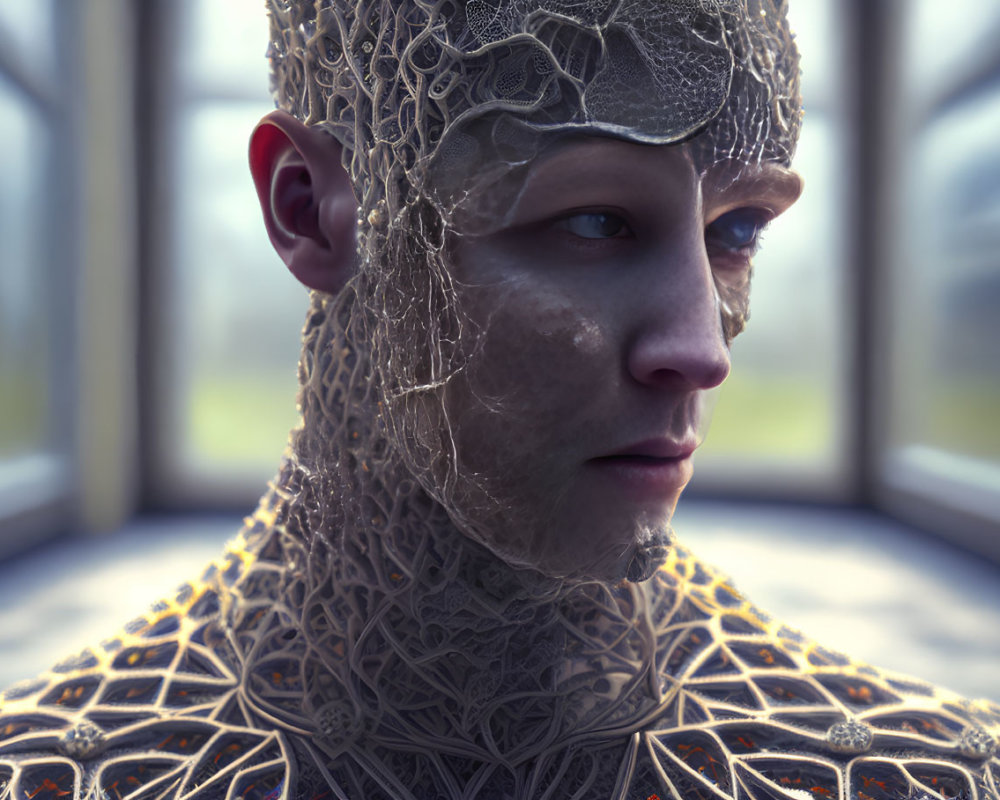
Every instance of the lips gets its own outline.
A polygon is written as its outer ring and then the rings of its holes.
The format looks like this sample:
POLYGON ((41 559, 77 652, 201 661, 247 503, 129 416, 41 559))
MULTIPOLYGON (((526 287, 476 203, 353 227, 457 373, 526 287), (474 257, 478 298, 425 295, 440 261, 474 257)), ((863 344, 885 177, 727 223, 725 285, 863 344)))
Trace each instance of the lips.
POLYGON ((696 448, 694 443, 660 438, 644 440, 627 446, 610 454, 592 459, 588 462, 593 471, 633 499, 644 503, 675 500, 677 494, 687 483, 691 476, 690 457, 696 448))
POLYGON ((598 461, 620 459, 655 460, 672 460, 689 458, 698 446, 692 442, 680 442, 664 438, 653 438, 634 443, 614 452, 596 459, 598 461))

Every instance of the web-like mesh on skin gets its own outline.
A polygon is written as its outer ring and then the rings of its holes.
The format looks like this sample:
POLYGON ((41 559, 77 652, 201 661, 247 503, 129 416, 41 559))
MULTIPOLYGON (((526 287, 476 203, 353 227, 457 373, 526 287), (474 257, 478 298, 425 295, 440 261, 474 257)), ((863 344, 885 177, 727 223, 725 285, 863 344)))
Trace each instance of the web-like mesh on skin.
MULTIPOLYGON (((443 226, 433 202, 400 210, 396 231, 411 224, 416 250, 387 235, 385 251, 368 255, 367 269, 395 269, 395 285, 361 275, 339 299, 316 294, 306 327, 301 372, 304 423, 277 480, 224 557, 116 635, 0 696, 0 797, 292 800, 429 800, 565 800, 665 798, 732 800, 998 798, 1000 707, 987 701, 973 703, 827 650, 771 619, 735 591, 725 578, 678 547, 667 551, 664 566, 645 582, 559 584, 534 571, 515 569, 452 526, 447 509, 420 490, 396 452, 379 407, 388 398, 369 358, 374 352, 384 375, 396 374, 377 315, 380 286, 413 300, 419 269, 436 257, 443 226), (412 255, 416 278, 401 269, 412 255)), ((443 348, 463 337, 438 323, 443 348)), ((444 308, 450 288, 444 283, 437 296, 444 308)))
POLYGON ((272 0, 272 85, 279 105, 307 123, 327 126, 350 149, 350 172, 362 194, 362 209, 369 213, 384 198, 392 211, 408 199, 399 181, 402 173, 411 189, 422 190, 432 157, 460 157, 479 145, 461 134, 464 123, 489 113, 511 112, 535 131, 580 128, 653 144, 676 143, 702 130, 701 165, 728 158, 752 165, 765 158, 789 164, 799 130, 798 57, 787 24, 784 0, 466 0, 382 0, 295 2, 272 0))
MULTIPOLYGON (((720 574, 678 547, 654 578, 641 585, 582 588, 556 605, 538 603, 512 589, 498 561, 481 552, 466 561, 457 549, 397 539, 400 566, 353 555, 340 557, 339 582, 311 594, 303 581, 301 524, 285 507, 297 478, 286 474, 264 501, 224 557, 113 636, 0 695, 0 798, 158 798, 162 800, 317 800, 322 797, 355 800, 634 800, 654 796, 687 800, 998 800, 1000 796, 1000 704, 968 700, 896 673, 886 673, 818 645, 752 605, 720 574)), ((463 536, 457 547, 477 549, 463 536)))
MULTIPOLYGON (((344 158, 359 201, 359 272, 341 302, 351 308, 330 315, 329 299, 314 294, 311 320, 326 320, 315 337, 320 349, 304 353, 304 371, 328 347, 341 323, 350 328, 360 358, 372 361, 360 371, 362 384, 336 387, 313 378, 305 380, 301 400, 306 420, 294 443, 298 457, 316 473, 330 468, 331 430, 343 422, 343 406, 330 405, 331 396, 363 393, 381 401, 380 421, 389 431, 391 444, 425 490, 441 502, 465 531, 486 542, 485 523, 505 501, 459 467, 442 388, 475 357, 479 334, 462 311, 447 263, 446 242, 455 230, 453 212, 468 196, 489 197, 485 187, 519 173, 540 150, 567 133, 582 132, 657 144, 688 141, 697 167, 704 170, 723 160, 749 170, 764 160, 789 163, 799 129, 798 60, 781 0, 364 0, 355 2, 269 0, 273 89, 278 105, 308 124, 324 127, 344 145, 344 158), (464 488, 480 499, 478 508, 455 500, 464 488)), ((723 331, 731 339, 745 324, 747 286, 720 287, 723 331)), ((344 474, 340 483, 364 484, 370 476, 344 474)), ((503 556, 517 562, 516 542, 503 556)))
MULTIPOLYGON (((449 284, 424 280, 423 269, 441 256, 442 210, 428 199, 399 210, 379 240, 377 213, 366 241, 384 243, 340 298, 316 294, 306 325, 301 369, 303 423, 280 475, 223 559, 113 637, 0 696, 0 797, 312 800, 319 798, 564 800, 668 798, 731 800, 997 798, 1000 707, 972 702, 833 653, 771 619, 735 591, 725 578, 678 547, 667 550, 662 568, 644 582, 561 584, 531 570, 518 570, 452 526, 448 508, 421 491, 397 453, 380 404, 436 394, 408 389, 399 377, 386 388, 379 375, 403 377, 386 333, 404 331, 380 319, 379 308, 439 332, 413 339, 441 358, 419 368, 443 380, 450 347, 464 337, 433 314, 452 305, 449 284), (408 319, 400 312, 433 285, 435 301, 408 319)), ((487 120, 487 131, 504 131, 499 120, 487 120)), ((643 570, 658 559, 638 559, 643 570)))

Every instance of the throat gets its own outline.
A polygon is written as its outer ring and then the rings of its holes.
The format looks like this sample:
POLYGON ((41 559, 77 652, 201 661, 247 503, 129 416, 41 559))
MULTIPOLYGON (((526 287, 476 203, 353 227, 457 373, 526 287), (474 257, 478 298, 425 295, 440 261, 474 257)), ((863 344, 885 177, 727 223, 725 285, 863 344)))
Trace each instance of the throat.
POLYGON ((236 620, 231 632, 252 713, 309 741, 325 763, 371 763, 389 753, 434 752, 468 763, 523 764, 590 734, 621 742, 663 711, 669 687, 661 683, 657 665, 666 645, 651 619, 670 613, 677 595, 667 580, 656 577, 643 584, 565 583, 530 569, 515 568, 460 531, 444 506, 422 488, 388 437, 373 373, 336 314, 324 307, 309 318, 302 367, 302 427, 295 433, 282 471, 245 533, 244 576, 229 590, 236 620))
MULTIPOLYGON (((329 763, 370 753, 413 749, 414 744, 484 762, 527 763, 540 753, 599 730, 618 729, 625 735, 647 723, 663 706, 667 688, 658 678, 656 653, 664 646, 653 633, 650 618, 673 604, 668 586, 655 579, 643 585, 563 584, 532 571, 514 568, 460 533, 443 510, 427 496, 417 492, 408 498, 394 523, 362 536, 355 530, 338 537, 292 535, 286 526, 273 529, 269 537, 283 552, 272 560, 294 566, 283 575, 278 603, 287 629, 269 638, 281 646, 280 656, 270 647, 256 649, 264 660, 247 671, 266 675, 277 660, 296 664, 298 695, 268 687, 259 696, 261 710, 273 719, 280 708, 289 728, 308 734, 329 763)), ((308 477, 287 472, 282 482, 297 488, 290 509, 277 508, 270 519, 298 520, 294 499, 309 495, 308 477)))

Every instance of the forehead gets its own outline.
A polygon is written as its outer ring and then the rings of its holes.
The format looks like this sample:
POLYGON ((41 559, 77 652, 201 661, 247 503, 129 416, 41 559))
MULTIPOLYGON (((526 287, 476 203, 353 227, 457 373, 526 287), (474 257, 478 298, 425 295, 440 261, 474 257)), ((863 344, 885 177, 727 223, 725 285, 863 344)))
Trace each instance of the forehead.
MULTIPOLYGON (((684 145, 645 145, 604 137, 577 137, 558 143, 527 165, 524 178, 519 185, 518 201, 530 200, 534 205, 559 204, 586 198, 595 191, 627 194, 639 198, 665 192, 686 197, 697 190, 698 178, 690 153, 684 145)), ((522 203, 518 202, 511 208, 514 214, 522 203)))
POLYGON ((495 151, 487 153, 487 147, 480 147, 475 160, 469 159, 461 166, 453 163, 429 175, 428 185, 435 200, 448 211, 447 216, 465 228, 486 226, 495 227, 509 221, 514 211, 529 197, 535 201, 569 199, 599 181, 603 185, 626 184, 630 173, 674 171, 686 167, 691 168, 691 161, 683 146, 649 146, 605 136, 574 132, 570 134, 527 135, 515 148, 509 145, 503 155, 495 151))
POLYGON ((704 166, 735 155, 749 165, 771 157, 789 163, 799 127, 797 53, 784 16, 787 0, 358 0, 332 2, 269 0, 272 22, 271 62, 279 106, 311 124, 322 124, 336 134, 351 154, 350 171, 362 200, 362 219, 395 219, 416 199, 426 199, 450 186, 440 178, 441 166, 451 163, 466 181, 470 173, 463 165, 494 167, 499 161, 478 151, 484 144, 501 149, 508 144, 497 127, 491 140, 466 133, 467 125, 504 115, 539 134, 583 129, 655 145, 684 142, 693 136, 701 144, 695 162, 704 166))
POLYGON ((597 203, 628 205, 647 202, 728 204, 732 208, 745 202, 777 211, 800 193, 800 179, 794 172, 774 161, 749 166, 735 160, 721 161, 701 171, 689 143, 651 145, 600 135, 576 134, 553 138, 517 164, 483 164, 455 195, 456 221, 465 228, 491 229, 515 223, 523 216, 597 203))

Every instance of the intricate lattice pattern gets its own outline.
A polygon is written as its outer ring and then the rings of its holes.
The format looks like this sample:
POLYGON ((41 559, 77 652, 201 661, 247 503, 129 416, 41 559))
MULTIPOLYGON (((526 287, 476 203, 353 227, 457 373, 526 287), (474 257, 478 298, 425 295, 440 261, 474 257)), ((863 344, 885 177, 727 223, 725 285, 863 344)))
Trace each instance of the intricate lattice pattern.
POLYGON ((293 3, 271 0, 276 88, 281 105, 340 137, 361 202, 361 272, 338 299, 314 295, 300 365, 302 416, 280 476, 223 560, 117 636, 4 693, 0 702, 0 798, 23 800, 379 800, 486 798, 605 800, 999 800, 1000 707, 985 701, 974 703, 826 650, 753 608, 725 579, 678 547, 657 555, 667 561, 648 581, 618 585, 564 580, 509 563, 478 543, 462 509, 449 502, 456 476, 439 389, 474 351, 444 263, 450 208, 449 167, 489 162, 508 172, 556 132, 575 127, 660 144, 687 139, 703 165, 729 158, 751 169, 761 158, 788 161, 798 126, 797 63, 780 2, 716 0, 431 0, 293 3))
POLYGON ((322 596, 302 596, 303 545, 289 513, 294 476, 287 472, 224 558, 113 638, 4 693, 0 708, 0 798, 311 798, 543 798, 863 800, 1000 799, 1000 707, 985 701, 973 703, 901 676, 881 672, 822 647, 765 616, 714 571, 679 549, 648 584, 576 589, 553 602, 532 601, 529 590, 511 591, 516 576, 498 567, 476 574, 461 553, 428 547, 425 553, 393 554, 398 564, 380 587, 367 557, 341 566, 343 582, 312 588, 322 596))

